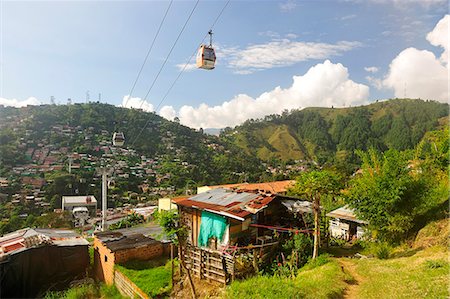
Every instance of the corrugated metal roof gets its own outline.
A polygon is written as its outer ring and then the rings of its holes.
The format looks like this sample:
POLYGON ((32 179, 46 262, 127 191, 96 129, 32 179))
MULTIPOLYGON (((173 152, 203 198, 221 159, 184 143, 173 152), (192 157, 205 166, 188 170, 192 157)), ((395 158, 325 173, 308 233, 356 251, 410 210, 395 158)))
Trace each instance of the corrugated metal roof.
POLYGON ((88 196, 63 196, 62 199, 63 203, 68 204, 96 204, 97 202, 96 198, 92 195, 88 195, 88 196), (90 196, 90 203, 88 198, 89 198, 90 196))
POLYGON ((177 201, 178 206, 190 207, 202 210, 207 210, 211 212, 214 212, 243 221, 245 216, 256 213, 265 208, 275 197, 274 195, 270 195, 247 192, 222 189, 214 189, 194 196, 184 200, 177 201))
POLYGON ((246 202, 255 199, 261 196, 253 193, 241 192, 240 193, 225 189, 213 189, 206 192, 198 194, 194 196, 189 198, 189 200, 206 203, 212 204, 216 204, 222 206, 227 206, 233 202, 240 203, 246 202))
POLYGON ((328 213, 325 215, 328 217, 343 219, 358 223, 367 224, 368 222, 358 219, 354 213, 354 210, 347 206, 346 206, 339 208, 328 213))
POLYGON ((286 200, 282 200, 282 204, 288 209, 288 211, 295 213, 312 213, 313 209, 312 210, 313 204, 313 203, 308 201, 300 200, 284 199, 286 200))
POLYGON ((157 243, 161 243, 160 242, 140 232, 142 230, 130 228, 122 230, 101 232, 95 233, 95 237, 99 239, 105 246, 113 252, 132 248, 136 248, 141 246, 145 246, 157 243))

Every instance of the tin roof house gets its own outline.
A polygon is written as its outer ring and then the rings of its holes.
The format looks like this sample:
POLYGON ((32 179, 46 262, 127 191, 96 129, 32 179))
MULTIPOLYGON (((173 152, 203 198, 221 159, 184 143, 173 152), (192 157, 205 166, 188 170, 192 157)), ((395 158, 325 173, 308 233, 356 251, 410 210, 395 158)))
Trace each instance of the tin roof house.
POLYGON ((347 206, 345 206, 329 212, 325 215, 331 218, 329 224, 329 232, 332 237, 340 238, 349 241, 355 239, 360 239, 364 237, 365 229, 368 223, 365 221, 360 219, 355 215, 354 210, 347 206))
MULTIPOLYGON (((220 249, 231 245, 256 244, 264 241, 271 235, 273 230, 278 230, 288 229, 296 224, 285 202, 294 199, 281 195, 251 190, 247 191, 218 188, 209 190, 191 197, 175 200, 179 210, 181 221, 188 229, 188 243, 193 246, 206 247, 213 249, 220 249)), ((301 225, 299 222, 297 227, 301 225)))

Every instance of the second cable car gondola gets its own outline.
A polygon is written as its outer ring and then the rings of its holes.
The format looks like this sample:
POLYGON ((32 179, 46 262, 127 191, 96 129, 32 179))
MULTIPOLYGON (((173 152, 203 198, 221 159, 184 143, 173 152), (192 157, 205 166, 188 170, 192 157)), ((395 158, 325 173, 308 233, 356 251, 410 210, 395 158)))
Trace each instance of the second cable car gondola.
POLYGON ((125 141, 125 138, 123 132, 114 132, 113 137, 113 145, 116 146, 123 146, 125 141))
POLYGON ((197 53, 196 62, 197 67, 200 68, 204 69, 211 70, 215 68, 215 65, 216 57, 214 48, 212 46, 212 33, 211 29, 208 33, 210 36, 210 44, 208 45, 201 45, 197 53))

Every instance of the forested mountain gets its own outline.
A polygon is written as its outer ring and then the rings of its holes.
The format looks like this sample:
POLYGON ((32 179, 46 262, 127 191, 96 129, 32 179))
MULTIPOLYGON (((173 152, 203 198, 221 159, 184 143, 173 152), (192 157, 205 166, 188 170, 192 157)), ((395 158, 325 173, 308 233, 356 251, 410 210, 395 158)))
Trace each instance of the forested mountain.
POLYGON ((448 123, 449 104, 430 101, 407 99, 394 99, 374 103, 366 106, 346 108, 309 108, 284 113, 280 115, 271 115, 259 120, 248 120, 244 124, 233 129, 227 128, 221 133, 221 138, 235 144, 250 155, 254 155, 263 160, 279 159, 283 161, 296 160, 312 160, 320 164, 329 163, 337 164, 352 161, 355 157, 353 152, 357 149, 365 150, 372 147, 379 150, 395 149, 399 150, 412 149, 421 139, 427 131, 434 130, 448 123))
POLYGON ((173 173, 182 178, 176 187, 184 186, 186 178, 193 180, 198 184, 215 184, 240 180, 240 173, 246 173, 248 179, 256 180, 263 170, 257 158, 247 155, 231 144, 224 144, 218 137, 203 134, 202 130, 195 130, 174 122, 169 121, 153 113, 147 113, 140 110, 120 108, 112 105, 97 103, 88 104, 28 106, 24 108, 16 108, 6 107, 0 108, 0 169, 15 166, 26 161, 25 154, 27 149, 49 146, 50 149, 68 148, 68 151, 90 154, 100 156, 103 152, 98 150, 98 145, 105 145, 111 143, 113 132, 118 131, 124 132, 126 140, 125 147, 134 150, 139 154, 151 158, 158 157, 163 167, 167 168, 167 173, 173 173), (63 134, 59 134, 59 128, 63 134))
POLYGON ((176 185, 183 186, 188 178, 200 184, 213 184, 233 182, 245 179, 255 181, 266 178, 267 165, 275 166, 279 164, 290 163, 301 160, 305 162, 344 164, 355 159, 354 150, 358 149, 365 150, 371 147, 383 151, 391 148, 401 150, 413 148, 427 132, 447 123, 448 104, 429 101, 406 99, 395 99, 374 103, 366 106, 346 108, 309 108, 287 112, 280 115, 271 115, 259 120, 249 120, 240 126, 224 129, 219 137, 203 134, 203 129, 195 130, 163 118, 153 113, 147 113, 140 110, 121 108, 106 104, 97 103, 66 105, 47 105, 18 108, 4 107, 0 109, 0 170, 26 162, 25 151, 31 147, 38 147, 38 144, 51 145, 52 150, 65 146, 71 151, 96 155, 102 155, 94 150, 101 141, 110 143, 113 131, 123 131, 126 137, 126 146, 147 157, 158 157, 166 162, 167 171, 182 177, 176 185), (79 134, 55 134, 54 128, 59 126, 66 128, 78 128, 79 134), (183 162, 190 167, 180 167, 183 162), (262 162, 268 162, 263 167, 262 162))

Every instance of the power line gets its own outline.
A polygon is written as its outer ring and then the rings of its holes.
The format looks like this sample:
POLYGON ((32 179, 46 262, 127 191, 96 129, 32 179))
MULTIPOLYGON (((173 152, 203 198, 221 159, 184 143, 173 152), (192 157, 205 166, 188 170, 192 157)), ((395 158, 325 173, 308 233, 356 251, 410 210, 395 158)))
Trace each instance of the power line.
POLYGON ((163 63, 146 94, 143 99, 139 107, 139 109, 140 109, 147 98, 149 94, 156 82, 158 78, 169 58, 178 41, 185 29, 195 10, 200 0, 197 0, 187 19, 184 24, 175 41, 170 50, 163 63))
POLYGON ((123 107, 126 107, 127 104, 132 95, 133 92, 139 79, 144 67, 150 54, 152 50, 156 40, 159 34, 163 24, 170 9, 172 5, 173 1, 174 0, 171 0, 160 23, 156 33, 154 37, 150 47, 141 66, 136 78, 129 93, 129 97, 127 98, 123 107))
MULTIPOLYGON (((155 110, 156 112, 162 104, 177 82, 185 70, 196 53, 197 49, 192 53, 192 54, 185 64, 182 70, 180 71, 178 75, 172 83, 167 91, 157 106, 155 110)), ((225 4, 220 12, 212 24, 210 28, 210 30, 212 30, 221 16, 231 0, 228 0, 225 4)), ((135 143, 149 123, 150 123, 150 118, 149 118, 140 131, 132 143, 132 147, 133 147, 135 143)), ((200 43, 201 44, 202 44, 209 34, 207 32, 200 43)))

